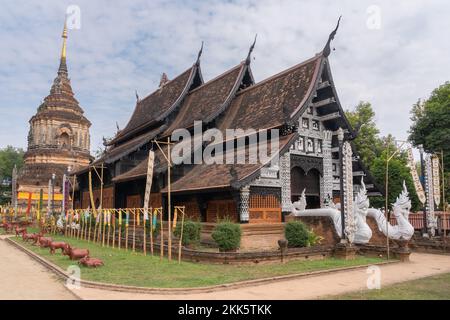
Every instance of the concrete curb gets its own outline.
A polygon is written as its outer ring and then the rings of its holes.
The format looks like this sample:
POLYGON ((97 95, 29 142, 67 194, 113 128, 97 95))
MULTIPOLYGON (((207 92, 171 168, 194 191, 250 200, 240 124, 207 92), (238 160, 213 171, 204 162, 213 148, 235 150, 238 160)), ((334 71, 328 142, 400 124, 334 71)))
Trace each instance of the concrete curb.
MULTIPOLYGON (((183 288, 159 288, 141 287, 103 283, 84 280, 79 280, 82 287, 113 291, 136 293, 143 293, 150 294, 154 293, 161 294, 174 294, 197 293, 205 293, 228 290, 260 285, 264 284, 284 281, 294 279, 316 276, 324 274, 337 273, 345 271, 363 269, 369 265, 361 265, 359 266, 355 266, 314 271, 297 274, 292 274, 259 279, 249 280, 205 287, 183 288)), ((64 280, 67 280, 70 276, 62 269, 58 266, 41 257, 35 253, 16 242, 6 237, 5 241, 25 253, 64 280)), ((383 265, 399 263, 401 261, 383 261, 372 265, 383 265)))

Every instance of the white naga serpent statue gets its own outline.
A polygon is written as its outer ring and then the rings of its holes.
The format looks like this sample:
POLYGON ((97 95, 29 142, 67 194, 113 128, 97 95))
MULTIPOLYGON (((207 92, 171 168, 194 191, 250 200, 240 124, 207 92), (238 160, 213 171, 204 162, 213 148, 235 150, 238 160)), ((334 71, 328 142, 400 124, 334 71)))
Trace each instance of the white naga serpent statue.
POLYGON ((376 220, 378 228, 383 234, 391 239, 398 240, 402 239, 405 240, 410 240, 414 233, 414 227, 410 224, 409 219, 409 215, 411 207, 411 203, 406 186, 405 181, 403 181, 403 189, 401 194, 397 197, 396 202, 392 204, 393 209, 393 213, 397 221, 397 225, 393 226, 389 223, 386 223, 386 218, 384 214, 379 209, 371 208, 368 211, 368 216, 372 217, 376 220))
MULTIPOLYGON (((372 231, 366 221, 367 214, 376 220, 379 230, 392 239, 404 239, 409 240, 414 232, 414 230, 408 220, 409 210, 411 205, 405 185, 402 193, 397 199, 396 203, 393 204, 394 214, 398 222, 398 226, 391 226, 389 223, 386 228, 386 219, 381 211, 373 208, 369 208, 369 200, 367 196, 367 191, 363 180, 361 180, 361 188, 355 198, 353 210, 353 216, 355 220, 356 230, 354 237, 351 242, 359 244, 363 244, 368 243, 372 236, 372 231), (386 232, 387 228, 389 232, 386 232)), ((315 217, 319 216, 328 217, 332 219, 337 234, 341 237, 342 235, 341 213, 339 203, 336 207, 332 202, 327 207, 316 209, 306 209, 306 203, 305 190, 303 190, 300 200, 293 203, 292 215, 300 217, 315 217)))

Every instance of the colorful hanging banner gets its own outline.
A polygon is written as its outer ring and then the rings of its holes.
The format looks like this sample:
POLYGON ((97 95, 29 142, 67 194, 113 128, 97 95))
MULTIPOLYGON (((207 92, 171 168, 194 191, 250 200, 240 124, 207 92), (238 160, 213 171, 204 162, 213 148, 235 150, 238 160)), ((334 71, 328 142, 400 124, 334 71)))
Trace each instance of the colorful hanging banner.
POLYGON ((48 193, 47 210, 47 215, 48 217, 51 213, 51 206, 52 190, 52 182, 50 178, 49 180, 48 189, 48 193))
POLYGON ((88 175, 88 180, 89 194, 91 205, 92 209, 93 207, 93 213, 95 219, 97 216, 97 214, 94 200, 92 184, 92 174, 91 170, 89 170, 88 175))
POLYGON ((27 204, 26 214, 27 220, 30 213, 31 207, 32 194, 30 191, 29 194, 27 204))
POLYGON ((118 225, 121 226, 122 224, 122 210, 119 210, 118 213, 118 225))
POLYGON ((69 208, 69 200, 70 198, 69 193, 70 189, 69 184, 69 180, 68 178, 64 173, 63 178, 63 197, 62 206, 63 208, 62 213, 63 217, 65 216, 67 211, 69 208))
POLYGON ((140 211, 139 209, 135 210, 137 209, 134 210, 135 215, 134 217, 136 220, 136 225, 139 226, 140 226, 140 211))
POLYGON ((438 205, 439 207, 441 197, 440 176, 440 172, 439 157, 435 155, 433 156, 432 157, 432 175, 433 195, 434 201, 437 207, 438 205))
POLYGON ((173 223, 172 227, 175 232, 176 226, 177 228, 177 223, 178 209, 176 208, 175 207, 173 219, 173 223))
POLYGON ((41 212, 43 208, 43 189, 40 189, 39 196, 38 208, 37 215, 37 220, 39 221, 41 216, 41 212))
POLYGON ((153 213, 153 222, 152 220, 153 227, 153 231, 156 230, 157 220, 157 210, 155 209, 153 213))
POLYGON ((154 153, 151 149, 149 152, 148 159, 147 173, 146 180, 146 184, 144 200, 144 219, 145 221, 149 219, 148 214, 148 208, 150 200, 150 195, 151 191, 153 174, 154 162, 154 153))
POLYGON ((413 155, 412 148, 410 147, 407 152, 408 159, 408 163, 407 165, 410 169, 410 171, 413 181, 416 193, 418 197, 420 202, 424 205, 426 201, 426 198, 424 190, 419 178, 416 168, 413 155))
POLYGON ((129 225, 129 212, 130 211, 126 210, 126 214, 125 225, 127 228, 129 225))

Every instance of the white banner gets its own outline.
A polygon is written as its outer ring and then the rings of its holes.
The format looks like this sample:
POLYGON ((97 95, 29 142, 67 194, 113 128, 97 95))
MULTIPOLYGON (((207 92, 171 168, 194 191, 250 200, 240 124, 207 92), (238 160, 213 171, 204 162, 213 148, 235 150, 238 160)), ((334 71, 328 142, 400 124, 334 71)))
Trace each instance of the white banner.
POLYGON ((148 220, 148 207, 150 200, 150 195, 151 191, 153 174, 154 160, 154 153, 151 149, 149 152, 148 161, 147 175, 146 180, 146 184, 144 200, 144 220, 148 220))
POLYGON ((433 156, 432 157, 432 177, 433 195, 436 206, 439 206, 440 202, 440 178, 439 161, 439 157, 435 155, 433 156))
POLYGON ((426 197, 421 183, 419 178, 415 164, 413 154, 411 146, 409 149, 408 147, 408 167, 410 168, 410 172, 412 176, 415 189, 415 190, 420 202, 424 205, 426 201, 426 197))

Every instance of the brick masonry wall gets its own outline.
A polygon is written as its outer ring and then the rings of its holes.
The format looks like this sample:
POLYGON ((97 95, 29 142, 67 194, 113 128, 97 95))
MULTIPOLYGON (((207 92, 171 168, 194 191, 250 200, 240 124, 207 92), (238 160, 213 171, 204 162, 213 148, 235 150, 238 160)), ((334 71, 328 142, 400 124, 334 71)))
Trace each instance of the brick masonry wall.
POLYGON ((314 233, 323 237, 324 238, 321 243, 321 245, 328 246, 333 246, 339 242, 340 238, 336 232, 335 228, 332 221, 330 217, 302 217, 286 216, 286 222, 291 221, 300 221, 307 225, 308 228, 313 230, 314 233))

